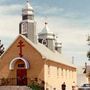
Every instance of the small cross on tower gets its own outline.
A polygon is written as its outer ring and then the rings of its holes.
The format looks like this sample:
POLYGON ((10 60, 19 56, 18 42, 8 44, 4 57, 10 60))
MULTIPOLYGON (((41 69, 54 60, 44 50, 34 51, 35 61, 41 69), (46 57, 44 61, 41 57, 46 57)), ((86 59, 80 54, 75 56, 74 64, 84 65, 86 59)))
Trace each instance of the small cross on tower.
POLYGON ((29 2, 29 0, 25 0, 28 2, 29 2))
POLYGON ((22 53, 22 47, 24 47, 25 46, 22 41, 21 39, 18 43, 19 45, 16 46, 20 48, 20 51, 19 56, 22 57, 23 56, 22 53))

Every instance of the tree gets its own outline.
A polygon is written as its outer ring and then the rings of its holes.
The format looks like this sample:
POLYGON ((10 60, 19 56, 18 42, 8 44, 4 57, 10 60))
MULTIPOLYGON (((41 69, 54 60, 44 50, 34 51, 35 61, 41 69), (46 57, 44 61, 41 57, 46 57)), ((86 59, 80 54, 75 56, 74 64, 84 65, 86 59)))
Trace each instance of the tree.
POLYGON ((29 87, 33 90, 44 90, 44 88, 45 82, 43 80, 36 78, 33 79, 35 80, 32 80, 30 85, 27 86, 29 87))
POLYGON ((87 53, 88 60, 90 60, 90 35, 88 35, 88 40, 87 38, 89 49, 89 51, 87 53))
POLYGON ((1 39, 0 41, 0 57, 3 53, 4 51, 4 47, 2 43, 1 45, 1 39))
POLYGON ((89 50, 87 54, 88 60, 90 60, 90 52, 89 50))

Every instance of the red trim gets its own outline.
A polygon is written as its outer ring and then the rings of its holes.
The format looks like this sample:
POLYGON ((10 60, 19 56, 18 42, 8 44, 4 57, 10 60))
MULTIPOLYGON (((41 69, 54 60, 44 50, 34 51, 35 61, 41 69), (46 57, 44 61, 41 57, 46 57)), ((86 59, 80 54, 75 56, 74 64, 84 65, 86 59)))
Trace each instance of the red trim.
POLYGON ((23 56, 22 51, 22 47, 26 46, 24 45, 22 40, 21 40, 17 43, 20 44, 16 46, 20 48, 20 51, 19 56, 22 57, 23 56))

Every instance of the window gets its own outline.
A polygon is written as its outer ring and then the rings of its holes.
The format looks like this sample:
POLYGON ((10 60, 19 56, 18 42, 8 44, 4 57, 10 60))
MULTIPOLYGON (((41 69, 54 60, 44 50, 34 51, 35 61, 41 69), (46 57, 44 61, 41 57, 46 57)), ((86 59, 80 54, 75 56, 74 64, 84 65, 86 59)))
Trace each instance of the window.
POLYGON ((46 88, 46 90, 49 90, 49 88, 46 88))
POLYGON ((55 46, 55 50, 58 50, 57 46, 56 48, 55 46))
POLYGON ((21 33, 23 34, 27 34, 27 31, 28 25, 25 21, 24 24, 23 22, 21 26, 22 30, 21 33))
POLYGON ((38 39, 39 42, 42 43, 42 39, 38 39))
POLYGON ((61 70, 61 76, 63 76, 63 67, 61 70))
POLYGON ((25 64, 18 64, 18 67, 25 67, 25 64))
POLYGON ((67 79, 67 69, 66 71, 66 75, 65 75, 67 79))
POLYGON ((59 67, 57 67, 57 76, 59 76, 59 67))
POLYGON ((50 65, 48 65, 48 75, 50 75, 50 65))
POLYGON ((42 44, 44 44, 47 48, 47 40, 45 39, 43 39, 42 44))
POLYGON ((72 70, 72 78, 74 78, 74 72, 72 70))

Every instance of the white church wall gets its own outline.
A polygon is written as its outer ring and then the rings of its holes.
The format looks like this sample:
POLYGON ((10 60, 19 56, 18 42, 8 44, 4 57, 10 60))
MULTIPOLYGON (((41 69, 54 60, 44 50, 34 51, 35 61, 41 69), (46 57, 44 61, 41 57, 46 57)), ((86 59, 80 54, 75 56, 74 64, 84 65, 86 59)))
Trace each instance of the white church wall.
POLYGON ((45 83, 46 83, 45 87, 48 88, 50 89, 48 90, 52 90, 53 88, 57 88, 57 90, 60 90, 61 88, 62 83, 65 82, 67 87, 66 86, 67 90, 71 90, 73 82, 74 80, 76 84, 76 72, 75 72, 71 70, 63 69, 63 74, 62 72, 62 68, 54 66, 50 65, 52 66, 49 65, 48 67, 47 63, 44 67, 45 67, 44 72, 45 70, 45 83), (49 73, 48 74, 48 72, 49 72, 49 73), (75 74, 75 75, 74 76, 74 74, 75 74))

